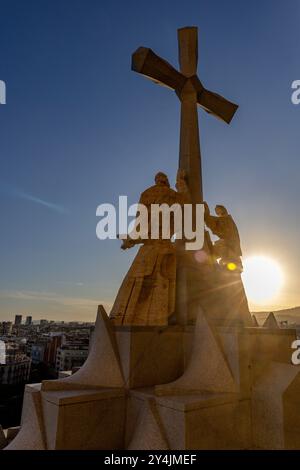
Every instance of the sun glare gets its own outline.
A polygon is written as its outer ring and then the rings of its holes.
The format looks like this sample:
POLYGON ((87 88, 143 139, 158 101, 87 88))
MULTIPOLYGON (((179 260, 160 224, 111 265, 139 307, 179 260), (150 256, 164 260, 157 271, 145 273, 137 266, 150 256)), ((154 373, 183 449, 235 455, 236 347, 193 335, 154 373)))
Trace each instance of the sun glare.
POLYGON ((247 296, 250 301, 257 304, 263 304, 274 299, 278 295, 283 284, 284 278, 282 270, 279 264, 271 258, 263 256, 251 256, 243 261, 244 271, 242 275, 247 296))

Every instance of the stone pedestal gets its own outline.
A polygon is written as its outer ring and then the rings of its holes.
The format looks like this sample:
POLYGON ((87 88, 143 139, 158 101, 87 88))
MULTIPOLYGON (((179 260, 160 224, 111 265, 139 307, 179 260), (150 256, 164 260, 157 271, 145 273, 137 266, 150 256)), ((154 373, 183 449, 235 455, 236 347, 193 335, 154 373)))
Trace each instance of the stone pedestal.
POLYGON ((125 406, 126 402, 124 391, 116 389, 106 389, 98 390, 55 391, 42 392, 42 404, 46 437, 47 450, 60 450, 75 449, 79 450, 122 449, 124 445, 125 406))
POLYGON ((171 325, 164 327, 126 327, 122 326, 112 327, 100 308, 90 355, 85 365, 72 376, 26 387, 21 430, 7 449, 150 449, 272 449, 295 448, 300 444, 300 425, 297 416, 299 402, 300 384, 298 366, 291 366, 292 343, 295 338, 295 330, 217 325, 211 324, 199 309, 196 325, 171 325))

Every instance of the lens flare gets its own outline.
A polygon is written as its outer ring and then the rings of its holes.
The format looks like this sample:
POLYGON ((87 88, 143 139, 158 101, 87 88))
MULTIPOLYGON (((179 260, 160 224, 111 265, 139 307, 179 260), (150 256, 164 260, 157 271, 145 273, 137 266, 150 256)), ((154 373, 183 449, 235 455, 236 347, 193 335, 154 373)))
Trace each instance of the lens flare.
POLYGON ((199 263, 206 263, 208 260, 208 256, 204 250, 199 250, 194 253, 195 260, 199 263))
POLYGON ((247 296, 250 301, 257 304, 263 304, 274 299, 279 294, 284 282, 284 278, 282 270, 279 264, 271 258, 264 256, 253 256, 243 260, 244 270, 242 276, 247 296))
POLYGON ((227 265, 227 269, 230 271, 235 271, 237 269, 237 265, 233 262, 229 262, 227 265))

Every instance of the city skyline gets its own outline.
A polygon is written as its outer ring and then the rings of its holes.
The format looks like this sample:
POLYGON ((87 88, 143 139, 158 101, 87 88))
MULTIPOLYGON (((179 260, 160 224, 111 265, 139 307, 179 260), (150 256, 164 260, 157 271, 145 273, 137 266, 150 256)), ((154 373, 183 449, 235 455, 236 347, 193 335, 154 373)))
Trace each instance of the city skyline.
POLYGON ((94 321, 98 303, 109 310, 122 280, 137 250, 122 252, 118 240, 99 241, 96 237, 96 207, 102 203, 116 203, 120 195, 127 195, 131 203, 137 202, 141 192, 152 184, 154 175, 159 169, 168 174, 172 187, 175 183, 178 160, 179 125, 179 104, 173 95, 135 76, 130 69, 130 54, 140 45, 148 46, 178 67, 176 29, 189 24, 199 26, 199 73, 205 85, 240 105, 230 127, 199 111, 205 199, 212 209, 217 202, 226 206, 238 225, 244 257, 261 254, 272 258, 280 264, 286 280, 278 297, 266 305, 251 305, 253 310, 277 310, 300 305, 299 278, 299 224, 297 220, 300 160, 298 153, 298 128, 300 108, 291 103, 291 85, 299 73, 295 48, 299 40, 300 4, 292 0, 288 8, 278 1, 265 0, 260 6, 249 4, 241 6, 237 0, 208 2, 191 1, 187 13, 180 1, 174 1, 172 10, 159 2, 139 3, 103 5, 91 0, 88 7, 81 1, 51 3, 32 0, 28 6, 19 1, 3 2, 0 23, 1 78, 7 84, 7 103, 0 107, 1 145, 0 207, 3 222, 0 251, 0 321, 8 320, 18 313, 38 319, 94 321))

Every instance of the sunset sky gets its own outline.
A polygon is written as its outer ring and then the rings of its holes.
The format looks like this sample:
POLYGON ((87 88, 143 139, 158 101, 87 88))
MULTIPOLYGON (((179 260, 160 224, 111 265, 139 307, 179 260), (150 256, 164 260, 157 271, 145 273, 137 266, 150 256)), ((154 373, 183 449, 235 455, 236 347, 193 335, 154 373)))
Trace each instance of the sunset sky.
POLYGON ((226 206, 239 227, 244 256, 261 255, 270 257, 281 266, 286 281, 280 293, 270 304, 250 306, 257 310, 280 309, 300 305, 300 229, 299 222, 300 162, 299 143, 300 107, 291 103, 291 83, 300 78, 299 50, 300 38, 300 0, 255 0, 251 2, 215 0, 143 0, 103 2, 96 0, 0 0, 0 78, 7 84, 7 104, 0 106, 0 200, 1 227, 0 260, 0 320, 11 320, 16 313, 47 319, 94 321, 97 304, 104 303, 108 309, 137 250, 120 251, 120 241, 99 241, 96 237, 96 207, 103 202, 116 203, 120 195, 128 195, 130 203, 137 202, 140 193, 152 183, 156 171, 165 171, 174 186, 178 160, 179 124, 179 100, 171 90, 157 86, 130 70, 131 54, 139 45, 148 46, 178 68, 176 28, 192 24, 199 27, 199 54, 198 75, 205 86, 240 105, 230 127, 199 109, 205 199, 212 209, 217 202, 226 206))

